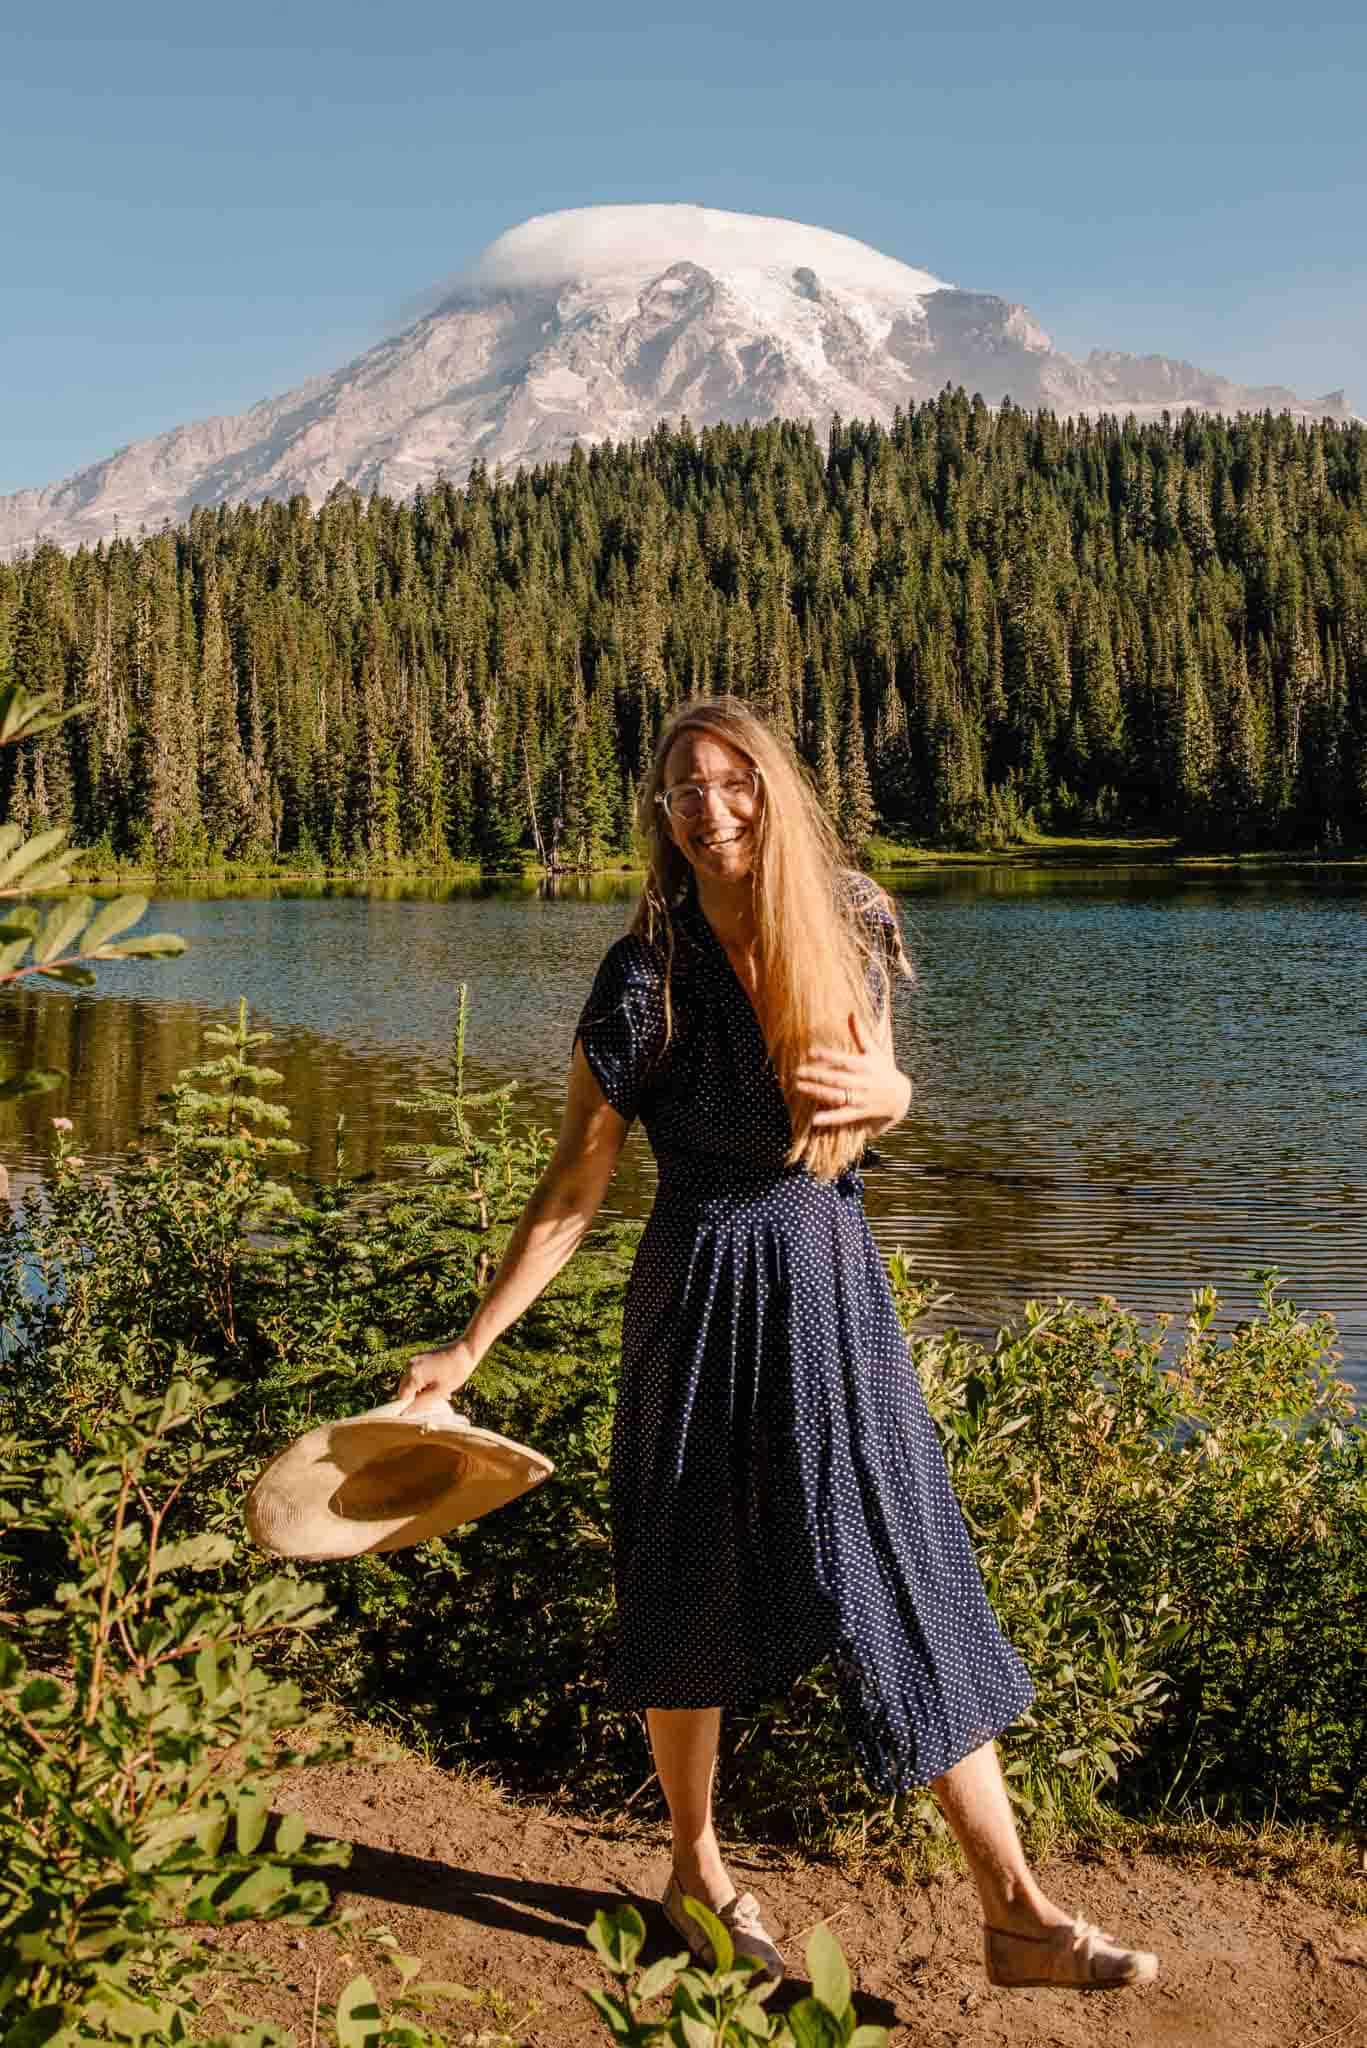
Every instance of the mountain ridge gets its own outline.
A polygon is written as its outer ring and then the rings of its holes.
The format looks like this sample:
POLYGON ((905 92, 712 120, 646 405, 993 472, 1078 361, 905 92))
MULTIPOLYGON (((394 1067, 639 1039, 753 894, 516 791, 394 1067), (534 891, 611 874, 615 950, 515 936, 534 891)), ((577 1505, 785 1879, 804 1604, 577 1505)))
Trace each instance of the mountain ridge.
POLYGON ((46 539, 66 548, 186 518, 195 508, 303 494, 316 505, 339 483, 405 497, 442 474, 463 478, 474 460, 515 469, 562 460, 576 444, 638 438, 685 413, 696 427, 748 419, 804 417, 823 429, 835 415, 884 419, 957 383, 987 399, 1072 414, 1287 410, 1298 420, 1353 418, 1341 391, 1306 401, 1282 386, 1248 387, 1175 358, 1096 349, 1082 362, 1059 351, 1027 306, 950 284, 828 229, 696 207, 622 205, 539 216, 499 236, 466 276, 434 289, 432 308, 349 362, 235 415, 215 415, 139 440, 53 484, 0 497, 0 549, 8 554, 46 539))

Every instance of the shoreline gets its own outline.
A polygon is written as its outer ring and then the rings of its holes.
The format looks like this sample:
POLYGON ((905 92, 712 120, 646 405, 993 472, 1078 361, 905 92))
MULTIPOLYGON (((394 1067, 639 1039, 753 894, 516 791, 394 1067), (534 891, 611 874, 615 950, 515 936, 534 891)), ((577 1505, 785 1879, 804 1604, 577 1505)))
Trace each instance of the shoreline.
MULTIPOLYGON (((1041 836, 1004 849, 966 850, 915 847, 875 838, 859 865, 880 877, 940 868, 1115 867, 1258 873, 1292 868, 1321 870, 1367 868, 1367 850, 1330 854, 1314 848, 1211 851, 1184 849, 1174 836, 1136 835, 1095 837, 1041 836)), ((548 868, 532 859, 509 868, 489 869, 468 861, 429 866, 323 868, 229 863, 191 868, 157 869, 118 861, 88 865, 89 855, 77 849, 70 856, 71 886, 123 887, 188 883, 228 885, 235 882, 350 883, 579 883, 637 879, 645 873, 644 864, 624 856, 590 868, 548 868)))

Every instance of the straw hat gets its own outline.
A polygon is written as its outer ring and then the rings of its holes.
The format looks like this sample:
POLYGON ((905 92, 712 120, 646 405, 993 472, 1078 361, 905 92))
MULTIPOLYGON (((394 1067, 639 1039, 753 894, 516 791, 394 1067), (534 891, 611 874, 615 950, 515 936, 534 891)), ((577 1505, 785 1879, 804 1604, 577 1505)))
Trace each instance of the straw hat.
POLYGON ((285 1557, 311 1559, 338 1558, 407 1547, 472 1521, 510 1501, 551 1474, 553 1463, 533 1449, 472 1425, 439 1397, 412 1403, 394 1401, 363 1414, 314 1428, 275 1457, 256 1480, 244 1507, 249 1533, 260 1546, 285 1557))

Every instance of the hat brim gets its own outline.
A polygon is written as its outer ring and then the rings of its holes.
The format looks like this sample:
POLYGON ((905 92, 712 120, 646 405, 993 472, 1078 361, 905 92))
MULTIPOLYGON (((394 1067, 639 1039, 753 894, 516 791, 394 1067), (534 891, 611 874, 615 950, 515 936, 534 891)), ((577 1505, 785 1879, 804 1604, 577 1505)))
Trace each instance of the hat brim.
POLYGON ((442 1403, 410 1416, 397 1402, 364 1415, 316 1427, 276 1456, 259 1476, 244 1505, 248 1532, 264 1549, 289 1558, 322 1560, 396 1550, 422 1542, 486 1515, 544 1481, 554 1469, 550 1460, 529 1447, 469 1424, 442 1403))

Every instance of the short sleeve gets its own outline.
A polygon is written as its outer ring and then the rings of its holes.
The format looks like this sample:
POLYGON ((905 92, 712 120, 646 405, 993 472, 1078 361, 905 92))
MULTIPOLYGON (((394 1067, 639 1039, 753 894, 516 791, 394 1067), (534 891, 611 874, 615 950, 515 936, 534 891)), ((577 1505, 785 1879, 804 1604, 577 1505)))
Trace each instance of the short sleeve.
POLYGON ((856 913, 864 929, 870 951, 870 978, 878 983, 875 992, 879 1009, 898 981, 913 979, 913 970, 905 950, 901 928, 893 899, 867 875, 851 873, 851 895, 856 913))
POLYGON ((576 1030, 576 1042, 582 1046, 588 1064, 610 1105, 629 1122, 637 1115, 645 1082, 663 1050, 665 1024, 663 964, 656 953, 634 934, 615 943, 601 963, 576 1030))
POLYGON ((900 923, 892 898, 880 888, 866 907, 864 913, 877 949, 894 979, 910 976, 910 964, 906 955, 900 923))

